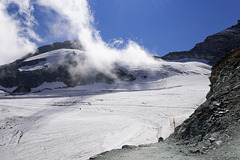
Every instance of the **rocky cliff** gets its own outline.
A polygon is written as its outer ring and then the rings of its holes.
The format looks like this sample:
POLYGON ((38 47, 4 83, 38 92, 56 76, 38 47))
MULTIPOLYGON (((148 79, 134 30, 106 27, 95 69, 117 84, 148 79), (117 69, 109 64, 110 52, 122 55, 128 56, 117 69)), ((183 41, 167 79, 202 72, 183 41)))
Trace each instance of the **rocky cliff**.
POLYGON ((227 53, 231 51, 232 49, 236 49, 240 47, 240 20, 239 20, 237 25, 235 25, 227 29, 213 35, 207 37, 204 41, 204 42, 196 44, 195 47, 188 51, 176 52, 172 52, 162 57, 161 58, 165 60, 178 60, 187 58, 194 59, 201 59, 208 60, 209 64, 213 65, 219 60, 227 53))
POLYGON ((207 96, 207 101, 204 103, 182 124, 176 128, 174 134, 169 137, 174 138, 183 143, 188 145, 195 146, 196 150, 194 151, 203 153, 212 148, 218 148, 232 140, 237 136, 239 139, 240 123, 240 49, 232 51, 226 55, 219 61, 213 66, 211 75, 210 79, 211 83, 211 90, 207 96))

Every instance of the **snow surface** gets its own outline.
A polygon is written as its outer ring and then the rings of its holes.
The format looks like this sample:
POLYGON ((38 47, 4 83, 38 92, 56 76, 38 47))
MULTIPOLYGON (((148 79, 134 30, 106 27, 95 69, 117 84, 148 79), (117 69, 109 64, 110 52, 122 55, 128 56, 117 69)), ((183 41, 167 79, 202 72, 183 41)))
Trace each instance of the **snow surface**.
POLYGON ((45 68, 48 67, 53 67, 66 62, 72 62, 78 60, 83 60, 87 57, 85 57, 85 52, 80 50, 72 49, 59 49, 57 50, 56 50, 48 52, 35 56, 29 58, 24 61, 24 62, 28 62, 40 59, 45 59, 45 60, 35 65, 31 65, 23 66, 19 68, 19 71, 32 71, 45 68))
POLYGON ((42 91, 46 89, 50 89, 63 88, 67 86, 65 83, 61 82, 45 82, 39 86, 35 88, 31 88, 31 92, 37 92, 42 91))
MULTIPOLYGON (((44 83, 36 88, 32 88, 32 92, 28 94, 12 96, 6 94, 0 90, 0 157, 5 160, 27 159, 42 160, 42 159, 55 160, 59 159, 64 160, 74 159, 85 160, 94 155, 115 148, 119 148, 123 145, 128 144, 136 145, 157 142, 159 137, 168 137, 173 132, 174 128, 190 115, 201 103, 205 101, 205 96, 209 89, 209 81, 210 67, 206 64, 198 62, 185 62, 187 63, 159 61, 159 64, 137 67, 119 65, 125 72, 133 75, 137 79, 134 81, 122 81, 111 84, 97 83, 69 88, 62 82, 44 83)), ((26 59, 26 62, 44 58, 45 60, 35 65, 20 67, 19 71, 33 71, 45 67, 52 67, 61 63, 74 60, 76 55, 80 60, 84 60, 85 56, 84 52, 77 50, 62 49, 49 52, 26 59)), ((1 90, 7 90, 2 87, 1 90)))
MULTIPOLYGON (((27 95, 11 96, 0 96, 0 155, 1 159, 9 160, 20 159, 33 159, 38 160, 47 159, 55 160, 59 159, 64 160, 72 159, 85 160, 94 155, 110 149, 119 148, 125 144, 139 145, 139 144, 156 142, 160 136, 165 138, 173 131, 174 127, 186 118, 205 100, 205 96, 209 89, 209 84, 207 70, 203 69, 199 70, 198 74, 183 74, 175 75, 162 79, 145 81, 141 80, 134 82, 128 82, 116 84, 96 84, 63 89, 45 90, 39 93, 32 93, 27 95)), ((192 70, 196 70, 196 64, 194 64, 195 68, 192 70)))

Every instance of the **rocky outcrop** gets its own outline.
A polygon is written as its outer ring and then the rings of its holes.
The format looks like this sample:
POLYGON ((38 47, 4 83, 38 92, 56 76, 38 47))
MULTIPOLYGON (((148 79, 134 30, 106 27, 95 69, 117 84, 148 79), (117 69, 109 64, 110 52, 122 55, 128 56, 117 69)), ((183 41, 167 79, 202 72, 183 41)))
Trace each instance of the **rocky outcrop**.
POLYGON ((216 34, 210 36, 205 39, 204 42, 196 44, 194 48, 188 51, 177 52, 173 52, 169 53, 161 58, 165 60, 177 60, 189 58, 190 59, 201 59, 208 60, 209 64, 213 65, 219 60, 227 53, 231 51, 232 49, 236 49, 240 47, 240 20, 239 20, 237 25, 235 25, 231 27, 216 34))
POLYGON ((234 136, 239 135, 240 125, 240 49, 232 51, 226 55, 218 62, 213 66, 211 75, 210 79, 211 83, 211 90, 208 94, 207 101, 200 106, 192 115, 179 126, 175 130, 174 134, 170 135, 170 139, 176 139, 184 144, 187 144, 191 146, 195 146, 197 152, 203 152, 203 153, 211 148, 216 148, 220 146, 233 139, 234 136))

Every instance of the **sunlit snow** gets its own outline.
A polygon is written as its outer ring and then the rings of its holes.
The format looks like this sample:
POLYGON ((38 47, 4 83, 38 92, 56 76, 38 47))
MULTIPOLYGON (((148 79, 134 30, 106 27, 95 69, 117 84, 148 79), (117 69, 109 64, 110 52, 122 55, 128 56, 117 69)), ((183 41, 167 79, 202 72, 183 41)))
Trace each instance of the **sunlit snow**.
POLYGON ((25 95, 11 96, 5 96, 1 91, 0 96, 0 157, 3 159, 34 159, 36 160, 49 159, 53 160, 58 159, 65 160, 72 159, 85 160, 94 155, 111 149, 118 148, 125 144, 137 145, 145 143, 152 143, 157 142, 158 138, 162 137, 166 138, 173 130, 176 126, 189 116, 201 103, 205 101, 205 96, 209 89, 209 66, 202 63, 196 62, 177 63, 173 62, 160 62, 163 64, 159 70, 169 69, 169 66, 179 69, 183 73, 168 74, 168 76, 160 76, 161 71, 158 78, 141 78, 141 69, 132 70, 132 74, 138 75, 137 80, 130 82, 120 82, 113 84, 103 84, 99 83, 71 88, 63 88, 47 90, 37 93, 30 93, 25 95))

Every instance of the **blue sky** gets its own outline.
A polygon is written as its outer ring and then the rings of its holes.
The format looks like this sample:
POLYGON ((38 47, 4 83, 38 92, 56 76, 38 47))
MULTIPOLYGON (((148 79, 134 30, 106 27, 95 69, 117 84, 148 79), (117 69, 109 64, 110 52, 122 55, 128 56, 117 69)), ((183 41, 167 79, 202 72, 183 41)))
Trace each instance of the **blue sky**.
POLYGON ((195 44, 204 40, 209 35, 216 33, 237 23, 237 20, 240 19, 240 0, 90 0, 90 5, 95 17, 96 27, 99 30, 102 37, 107 42, 114 38, 131 39, 138 42, 152 53, 154 54, 163 55, 172 51, 190 50, 195 44))
MULTIPOLYGON (((115 39, 121 39, 127 43, 129 39, 136 42, 141 46, 148 50, 152 54, 162 56, 170 52, 188 50, 194 47, 195 44, 203 41, 208 36, 218 32, 236 24, 240 17, 240 0, 88 0, 89 5, 94 18, 94 24, 95 30, 99 31, 101 37, 106 43, 111 42, 115 39)), ((44 45, 67 40, 76 39, 80 36, 74 33, 74 28, 79 31, 79 27, 74 27, 70 25, 83 25, 86 21, 80 19, 81 15, 78 13, 83 13, 88 16, 85 6, 82 12, 75 11, 72 13, 68 14, 70 8, 74 9, 74 3, 78 4, 78 9, 87 1, 83 0, 1 0, 0 3, 0 46, 4 52, 9 54, 1 54, 0 64, 8 62, 20 57, 25 54, 35 50, 33 49, 44 45), (81 20, 79 23, 74 20, 81 20), (61 16, 61 12, 65 12, 61 16)))

